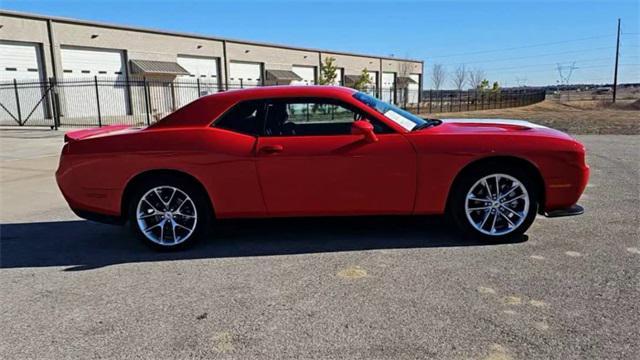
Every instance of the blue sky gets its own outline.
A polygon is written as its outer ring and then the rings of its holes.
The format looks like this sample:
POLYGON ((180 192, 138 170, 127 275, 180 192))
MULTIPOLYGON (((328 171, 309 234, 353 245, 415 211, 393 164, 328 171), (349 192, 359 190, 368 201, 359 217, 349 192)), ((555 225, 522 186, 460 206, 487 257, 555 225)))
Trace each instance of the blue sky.
POLYGON ((640 30, 638 1, 573 1, 567 0, 545 1, 366 1, 229 1, 155 0, 151 1, 119 0, 106 1, 0 0, 0 8, 5 9, 147 27, 235 38, 380 55, 415 58, 425 61, 425 88, 431 85, 429 73, 433 63, 442 63, 450 72, 463 63, 469 69, 482 68, 490 81, 499 81, 503 86, 555 84, 559 78, 556 65, 568 66, 574 63, 577 68, 570 79, 572 83, 611 81, 615 49, 616 19, 622 17, 621 65, 621 82, 640 82, 640 30))

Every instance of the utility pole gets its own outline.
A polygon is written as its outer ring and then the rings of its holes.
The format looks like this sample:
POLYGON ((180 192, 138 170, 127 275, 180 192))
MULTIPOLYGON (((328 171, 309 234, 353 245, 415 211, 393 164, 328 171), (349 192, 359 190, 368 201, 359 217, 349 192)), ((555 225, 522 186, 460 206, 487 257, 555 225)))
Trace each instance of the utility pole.
POLYGON ((618 68, 619 55, 620 37, 620 18, 618 18, 617 33, 617 43, 616 48, 615 67, 614 73, 613 92, 613 103, 617 102, 616 101, 617 88, 618 68))

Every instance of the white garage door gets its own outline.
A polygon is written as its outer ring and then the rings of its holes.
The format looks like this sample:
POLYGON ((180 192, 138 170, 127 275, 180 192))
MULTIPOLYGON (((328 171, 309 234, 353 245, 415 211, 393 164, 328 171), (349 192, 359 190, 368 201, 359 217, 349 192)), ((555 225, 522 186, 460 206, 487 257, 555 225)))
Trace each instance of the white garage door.
POLYGON ((180 65, 190 73, 189 75, 182 75, 179 77, 197 77, 209 80, 213 79, 217 79, 218 75, 218 62, 216 58, 211 58, 188 56, 178 55, 177 60, 178 64, 180 65))
POLYGON ((86 117, 97 118, 97 103, 95 91, 89 91, 91 80, 98 79, 98 91, 100 98, 100 111, 102 116, 108 116, 127 115, 128 101, 126 82, 126 68, 124 62, 123 52, 118 50, 110 50, 62 47, 61 52, 61 62, 64 80, 61 84, 64 105, 63 114, 66 118, 77 118, 86 117))
POLYGON ((291 70, 303 79, 296 81, 292 81, 290 85, 314 85, 316 81, 315 76, 316 78, 316 68, 312 66, 293 66, 291 70))
POLYGON ((63 47, 61 50, 61 62, 65 78, 84 78, 97 76, 102 79, 124 78, 125 68, 123 58, 123 52, 118 50, 105 50, 78 48, 67 48, 63 47))
POLYGON ((230 62, 229 67, 229 82, 230 88, 237 88, 254 87, 262 84, 262 63, 238 62, 230 62))
POLYGON ((418 103, 419 99, 420 85, 420 74, 410 74, 410 78, 416 83, 410 83, 408 86, 408 102, 413 104, 418 103))
POLYGON ((41 100, 44 95, 43 86, 40 82, 43 78, 43 68, 41 62, 40 45, 31 43, 20 43, 0 42, 0 105, 0 123, 13 124, 17 122, 29 124, 34 124, 37 119, 43 119, 45 112, 44 107, 46 102, 41 100), (14 78, 18 85, 18 97, 16 100, 16 92, 13 84, 14 78), (20 104, 20 111, 18 111, 18 99, 20 104))
POLYGON ((0 81, 27 80, 40 80, 42 76, 42 67, 40 63, 40 53, 38 44, 16 43, 14 44, 10 43, 0 42, 0 81))
POLYGON ((184 105, 194 100, 199 97, 218 92, 219 91, 218 62, 218 58, 212 58, 188 56, 179 55, 177 58, 177 63, 189 72, 189 75, 182 75, 178 76, 177 81, 175 85, 175 89, 178 106, 184 105))
POLYGON ((396 74, 393 72, 383 72, 382 77, 382 100, 386 102, 392 103, 394 100, 394 87, 396 79, 396 74))
POLYGON ((341 86, 344 85, 344 69, 342 68, 337 68, 336 71, 336 77, 334 81, 333 85, 337 85, 341 86))

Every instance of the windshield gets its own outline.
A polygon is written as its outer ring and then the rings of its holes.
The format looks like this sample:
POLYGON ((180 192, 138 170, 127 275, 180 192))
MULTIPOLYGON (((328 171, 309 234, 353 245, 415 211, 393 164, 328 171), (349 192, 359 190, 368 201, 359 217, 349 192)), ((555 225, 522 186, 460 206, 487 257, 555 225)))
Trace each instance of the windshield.
POLYGON ((353 97, 404 128, 409 131, 416 129, 423 128, 430 125, 433 125, 435 122, 431 120, 422 118, 415 115, 394 105, 382 101, 362 92, 358 92, 353 95, 353 97))

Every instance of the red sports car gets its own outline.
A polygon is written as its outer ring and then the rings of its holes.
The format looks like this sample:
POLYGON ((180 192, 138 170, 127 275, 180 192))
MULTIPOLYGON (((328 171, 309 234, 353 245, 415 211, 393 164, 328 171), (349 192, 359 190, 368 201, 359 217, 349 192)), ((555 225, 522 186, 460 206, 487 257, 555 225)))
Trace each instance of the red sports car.
POLYGON ((394 214, 398 215, 449 214, 466 233, 492 241, 505 241, 521 237, 539 213, 548 216, 576 215, 584 212, 577 203, 587 183, 589 168, 585 162, 585 147, 564 133, 524 121, 510 120, 447 120, 425 119, 363 93, 348 88, 329 86, 285 86, 257 88, 224 92, 198 99, 148 127, 111 126, 67 132, 56 177, 63 195, 76 214, 87 219, 116 223, 129 222, 134 232, 146 243, 159 248, 179 248, 195 241, 214 219, 236 218, 394 214))

